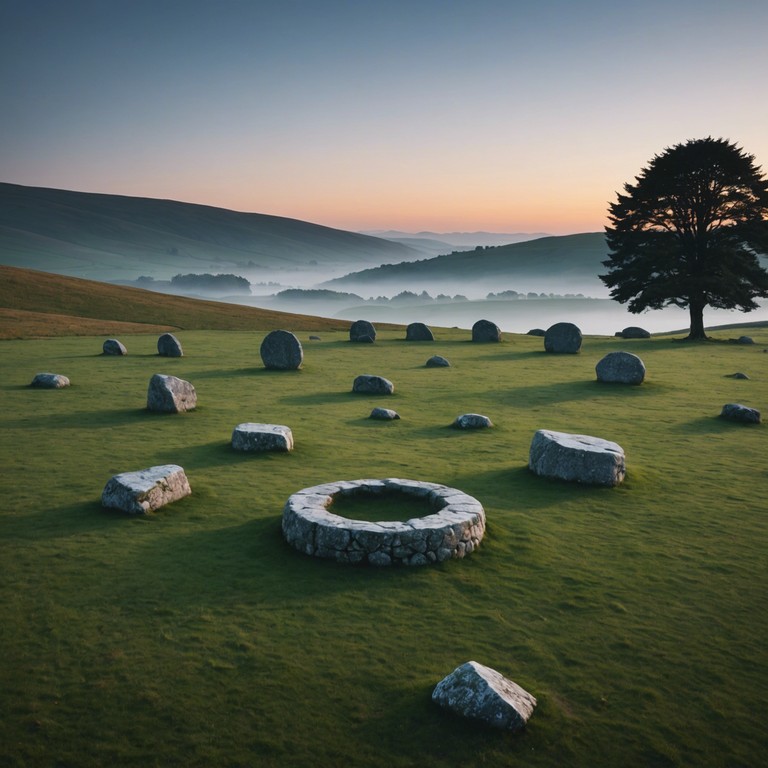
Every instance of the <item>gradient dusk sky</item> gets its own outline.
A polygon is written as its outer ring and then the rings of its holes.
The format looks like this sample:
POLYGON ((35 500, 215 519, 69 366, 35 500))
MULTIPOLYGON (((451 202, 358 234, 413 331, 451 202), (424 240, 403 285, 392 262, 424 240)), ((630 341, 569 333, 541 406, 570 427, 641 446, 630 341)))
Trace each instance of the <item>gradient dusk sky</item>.
POLYGON ((279 0, 0 0, 0 180, 27 185, 172 199, 302 219, 348 230, 378 229, 573 233, 603 229, 608 201, 656 154, 689 138, 723 137, 735 142, 768 168, 768 2, 764 0, 646 0, 642 2, 559 0, 279 0))

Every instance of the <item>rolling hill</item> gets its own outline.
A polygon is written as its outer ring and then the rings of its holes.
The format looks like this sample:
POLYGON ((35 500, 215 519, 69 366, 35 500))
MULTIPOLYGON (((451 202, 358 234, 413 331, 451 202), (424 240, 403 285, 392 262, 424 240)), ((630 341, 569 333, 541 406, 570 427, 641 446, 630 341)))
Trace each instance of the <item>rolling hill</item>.
POLYGON ((0 263, 97 280, 134 280, 141 275, 165 280, 180 272, 237 273, 253 281, 309 269, 328 276, 387 262, 419 258, 423 253, 391 241, 292 219, 255 213, 246 213, 176 201, 87 193, 0 183, 0 263))
POLYGON ((608 256, 604 233, 595 232, 563 236, 551 236, 502 246, 478 248, 468 252, 455 252, 429 259, 406 263, 389 264, 360 271, 327 281, 324 286, 352 291, 364 286, 378 290, 448 291, 474 289, 480 292, 514 289, 520 291, 584 292, 593 295, 604 295, 608 292, 596 277, 604 268, 601 263, 608 256))
POLYGON ((178 330, 246 330, 265 331, 280 328, 291 330, 343 330, 349 328, 349 321, 307 316, 226 303, 162 294, 141 289, 114 285, 20 268, 0 266, 0 339, 80 335, 115 335, 121 333, 151 333, 178 330))

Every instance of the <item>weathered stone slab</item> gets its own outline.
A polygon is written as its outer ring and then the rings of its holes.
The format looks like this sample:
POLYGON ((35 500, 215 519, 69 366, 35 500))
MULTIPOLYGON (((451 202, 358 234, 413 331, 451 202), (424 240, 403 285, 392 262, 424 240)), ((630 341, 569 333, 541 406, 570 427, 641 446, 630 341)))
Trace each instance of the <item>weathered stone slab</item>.
POLYGON ((146 514, 191 494, 191 489, 183 468, 178 465, 170 464, 151 467, 147 469, 119 474, 111 478, 107 483, 102 493, 101 503, 104 507, 117 509, 133 514, 146 514))
POLYGON ((472 341, 480 343, 495 343, 501 341, 501 331, 498 326, 494 323, 485 319, 481 319, 474 323, 472 330, 472 341))
POLYGON ((503 676, 495 670, 472 660, 458 667, 449 675, 439 682, 432 693, 432 701, 456 714, 488 725, 495 728, 513 731, 518 731, 524 727, 530 718, 537 704, 536 699, 519 685, 503 676))
POLYGON ((64 375, 52 373, 44 372, 42 373, 37 373, 30 384, 30 387, 36 388, 53 389, 57 389, 70 386, 70 379, 64 375))
POLYGON ((172 333, 164 333, 158 338, 157 345, 158 353, 160 356, 175 357, 183 357, 183 352, 181 344, 177 338, 172 333))
POLYGON ((380 376, 368 374, 363 374, 356 377, 353 383, 352 391, 356 393, 380 395, 391 395, 394 391, 394 386, 392 382, 385 378, 380 376))
POLYGON ((737 403, 730 403, 724 405, 721 411, 721 417, 732 421, 757 424, 761 423, 761 414, 759 410, 737 403))
POLYGON ((348 563, 367 563, 378 566, 394 564, 419 565, 468 556, 478 547, 485 531, 485 514, 481 503, 458 490, 437 484, 396 478, 382 480, 340 481, 304 489, 289 497, 283 511, 282 526, 284 537, 293 547, 307 554, 348 563), (425 516, 404 521, 372 522, 348 519, 333 512, 333 499, 338 496, 394 493, 422 498, 425 506, 425 516))
POLYGON ((644 381, 646 369, 642 360, 634 354, 622 351, 607 353, 596 365, 596 374, 598 382, 615 383, 638 385, 644 381))
POLYGON ((434 355, 427 360, 424 367, 450 367, 450 363, 445 357, 438 355, 434 355))
POLYGON ((406 329, 406 341, 434 341, 434 336, 432 330, 425 324, 420 322, 416 322, 408 325, 406 329))
POLYGON ((154 412, 179 413, 192 410, 196 407, 197 401, 196 391, 193 385, 189 382, 171 375, 155 374, 150 380, 148 388, 147 401, 147 409, 154 412))
POLYGON ((231 441, 233 449, 248 452, 280 451, 285 453, 294 449, 294 443, 292 432, 289 427, 282 425, 258 423, 241 423, 234 428, 231 441))
POLYGON ((545 333, 544 340, 545 351, 550 353, 563 354, 574 354, 579 352, 582 344, 582 334, 579 328, 575 324, 566 322, 561 322, 553 325, 548 328, 545 333))
POLYGON ((397 420, 401 418, 395 410, 377 407, 372 409, 369 418, 377 420, 397 420))
POLYGON ((260 349, 260 354, 264 365, 267 369, 278 370, 296 370, 300 368, 303 362, 303 349, 299 340, 293 333, 283 330, 276 330, 271 332, 263 339, 260 349))
POLYGON ((127 355, 127 349, 118 339, 108 339, 103 342, 103 355, 122 356, 127 355))
POLYGON ((651 338, 651 333, 641 327, 630 326, 617 333, 616 335, 626 339, 646 339, 651 338))
POLYGON ((559 432, 548 430, 538 430, 532 440, 529 456, 529 467, 535 474, 545 477, 581 483, 608 486, 615 486, 623 481, 626 471, 624 450, 617 443, 592 436, 559 432))
POLYGON ((489 417, 480 414, 472 413, 467 413, 457 416, 453 423, 453 426, 460 429, 477 429, 488 428, 493 426, 492 422, 489 417))
POLYGON ((362 343, 374 343, 376 338, 376 330, 371 322, 364 320, 358 320, 351 324, 349 334, 351 342, 362 343))

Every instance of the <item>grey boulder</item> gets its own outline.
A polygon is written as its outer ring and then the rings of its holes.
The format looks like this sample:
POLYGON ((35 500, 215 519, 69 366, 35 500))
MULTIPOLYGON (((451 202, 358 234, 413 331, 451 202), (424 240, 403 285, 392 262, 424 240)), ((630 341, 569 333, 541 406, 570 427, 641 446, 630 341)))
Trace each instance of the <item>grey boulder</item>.
POLYGON ((376 338, 376 330, 371 322, 364 320, 357 320, 351 325, 349 333, 350 339, 351 342, 360 343, 374 343, 376 338))
POLYGON ((438 355, 434 355, 427 360, 425 366, 428 367, 450 367, 450 363, 445 357, 438 355))
POLYGON ((457 416, 453 423, 453 426, 460 429, 476 429, 489 428, 493 426, 491 420, 486 416, 474 413, 468 413, 457 416))
POLYGON ((537 704, 535 697, 513 681, 506 678, 494 669, 473 661, 469 661, 457 668, 437 684, 432 694, 432 701, 453 713, 498 729, 518 731, 525 727, 537 704))
POLYGON ((178 339, 172 333, 165 333, 158 338, 157 347, 159 356, 174 357, 183 357, 183 352, 182 347, 178 339))
POLYGON ((615 486, 623 481, 626 473, 625 455, 623 449, 617 443, 592 436, 559 432, 548 430, 538 430, 532 439, 529 455, 529 467, 536 474, 544 477, 587 484, 607 486, 615 486))
POLYGON ((384 395, 391 395, 394 391, 394 386, 392 382, 385 378, 380 376, 368 374, 363 374, 356 377, 354 381, 352 390, 354 393, 384 395))
POLYGON ((184 412, 195 409, 197 402, 195 387, 189 382, 171 375, 155 374, 150 380, 148 388, 147 401, 147 409, 154 412, 175 413, 184 412))
POLYGON ((401 418, 395 410, 377 407, 372 409, 369 418, 376 420, 397 420, 401 418))
POLYGON ((296 370, 300 368, 303 362, 303 349, 299 340, 293 333, 283 330, 276 330, 271 332, 263 339, 260 349, 260 354, 264 365, 267 369, 278 370, 296 370))
POLYGON ((43 372, 35 375, 29 387, 48 389, 57 389, 70 386, 70 381, 68 377, 58 374, 43 372))
POLYGON ((171 464, 151 467, 147 469, 115 475, 108 481, 102 493, 101 502, 103 507, 118 509, 131 514, 145 514, 191 494, 191 489, 183 468, 178 465, 171 464))
POLYGON ((597 381, 608 383, 616 383, 638 385, 644 381, 646 370, 644 363, 638 356, 627 352, 617 351, 606 355, 596 364, 597 381))
POLYGON ((563 354, 574 354, 579 352, 582 342, 582 334, 579 328, 575 324, 566 322, 560 322, 549 327, 545 333, 544 340, 545 351, 550 353, 563 354))
POLYGON ((481 343, 494 342, 501 342, 501 331, 497 325, 490 321, 482 319, 474 323, 472 330, 472 341, 481 343))
POLYGON ((546 335, 546 331, 544 329, 538 328, 533 328, 535 329, 530 329, 527 333, 527 335, 535 336, 539 337, 543 337, 546 335))
POLYGON ((434 336, 432 330, 425 324, 420 322, 416 322, 408 325, 406 329, 406 341, 434 341, 434 336))
POLYGON ((118 339, 108 339, 103 342, 103 355, 120 356, 127 355, 127 349, 118 339))
POLYGON ((641 327, 630 326, 625 328, 620 333, 619 331, 616 335, 626 339, 647 339, 651 337, 651 333, 641 327))
POLYGON ((289 426, 259 423, 241 423, 234 428, 231 441, 232 449, 248 452, 280 451, 285 452, 293 450, 294 444, 292 432, 289 426))
POLYGON ((759 410, 737 403, 730 403, 723 406, 720 416, 728 420, 740 422, 757 424, 761 423, 761 414, 759 410))

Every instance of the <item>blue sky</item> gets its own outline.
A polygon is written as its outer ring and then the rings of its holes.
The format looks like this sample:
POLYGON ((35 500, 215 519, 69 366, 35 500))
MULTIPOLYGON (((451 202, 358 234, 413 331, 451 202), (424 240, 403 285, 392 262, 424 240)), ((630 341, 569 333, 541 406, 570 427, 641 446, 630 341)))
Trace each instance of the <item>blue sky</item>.
POLYGON ((727 4, 698 0, 638 3, 489 0, 387 2, 330 0, 267 2, 0 0, 0 180, 21 184, 174 199, 292 217, 348 229, 544 231, 560 234, 601 229, 609 200, 655 154, 678 142, 710 135, 731 139, 768 167, 768 100, 766 96, 768 5, 764 0, 734 0, 727 4))

